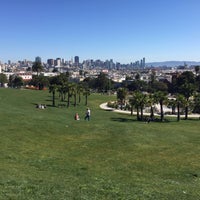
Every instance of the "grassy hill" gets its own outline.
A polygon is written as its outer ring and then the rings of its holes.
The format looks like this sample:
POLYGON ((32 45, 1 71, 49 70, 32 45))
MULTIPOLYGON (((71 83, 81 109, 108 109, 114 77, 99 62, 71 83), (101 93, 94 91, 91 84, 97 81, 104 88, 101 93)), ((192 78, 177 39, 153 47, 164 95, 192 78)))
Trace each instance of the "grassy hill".
MULTIPOLYGON (((176 199, 195 200, 200 199, 200 161, 199 157, 200 147, 200 120, 192 120, 176 122, 175 119, 164 123, 155 122, 148 124, 136 121, 135 117, 127 115, 101 110, 99 104, 116 98, 112 96, 93 94, 89 96, 89 106, 91 110, 91 121, 84 121, 85 107, 84 100, 76 107, 70 106, 70 108, 64 107, 51 107, 51 95, 46 91, 41 91, 6 89, 0 89, 0 146, 1 150, 0 159, 0 199, 27 200, 43 199, 48 200, 81 199, 105 199, 144 200, 148 199, 155 200, 171 200, 176 199), (34 107, 39 103, 47 104, 47 108, 43 110, 34 107), (74 115, 78 111, 81 121, 74 121, 74 115)), ((56 105, 60 103, 57 96, 56 105)))

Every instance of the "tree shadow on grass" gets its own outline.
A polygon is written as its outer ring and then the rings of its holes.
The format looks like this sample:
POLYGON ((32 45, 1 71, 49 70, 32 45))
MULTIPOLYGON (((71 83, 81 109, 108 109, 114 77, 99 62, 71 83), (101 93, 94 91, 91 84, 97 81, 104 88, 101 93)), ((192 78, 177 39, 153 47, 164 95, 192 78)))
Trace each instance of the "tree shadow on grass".
POLYGON ((118 117, 113 117, 109 119, 113 120, 111 121, 118 122, 126 122, 130 123, 135 122, 152 123, 171 123, 176 122, 178 121, 168 120, 170 119, 165 119, 162 121, 158 118, 154 118, 154 119, 149 121, 148 119, 150 118, 145 118, 145 116, 143 120, 139 119, 141 120, 137 120, 137 119, 136 117, 132 118, 118 117))
MULTIPOLYGON (((47 108, 48 107, 57 107, 52 105, 52 104, 45 104, 47 108)), ((35 106, 36 109, 38 105, 38 104, 39 103, 30 103, 35 106)))
POLYGON ((134 119, 127 118, 119 117, 113 117, 109 119, 113 120, 111 121, 118 122, 130 122, 128 123, 132 122, 131 123, 138 120, 134 119))

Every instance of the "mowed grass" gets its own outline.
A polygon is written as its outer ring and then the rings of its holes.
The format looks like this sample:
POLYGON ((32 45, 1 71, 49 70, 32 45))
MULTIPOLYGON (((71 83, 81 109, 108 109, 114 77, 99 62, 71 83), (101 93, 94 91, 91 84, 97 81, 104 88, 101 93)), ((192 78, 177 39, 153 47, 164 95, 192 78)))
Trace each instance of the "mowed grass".
MULTIPOLYGON (((133 200, 161 200, 196 200, 200 198, 200 120, 192 120, 176 122, 176 118, 164 123, 155 122, 148 124, 141 122, 137 122, 135 117, 108 111, 100 110, 99 105, 104 102, 115 99, 117 97, 95 94, 90 94, 88 105, 91 109, 91 121, 84 121, 85 108, 83 96, 81 103, 76 107, 72 106, 60 108, 51 106, 51 95, 46 91, 40 91, 5 89, 0 89, 0 145, 1 149, 0 160, 0 199, 27 200, 43 199, 50 200, 78 199, 99 200, 116 199, 133 200), (44 110, 35 108, 36 103, 45 103, 48 107, 44 110), (73 117, 77 111, 82 119, 76 122, 73 117)), ((56 105, 60 103, 57 96, 56 105)))

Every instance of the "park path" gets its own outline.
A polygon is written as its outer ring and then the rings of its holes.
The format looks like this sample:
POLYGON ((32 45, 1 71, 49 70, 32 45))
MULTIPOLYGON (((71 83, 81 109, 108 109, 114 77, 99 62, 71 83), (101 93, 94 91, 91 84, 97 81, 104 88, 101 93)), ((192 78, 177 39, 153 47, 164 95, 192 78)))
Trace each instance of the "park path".
MULTIPOLYGON (((111 108, 107 106, 107 102, 105 103, 100 104, 100 108, 104 110, 116 112, 121 113, 127 114, 131 114, 131 111, 120 110, 118 109, 111 108)), ((199 118, 200 120, 200 114, 189 114, 188 117, 195 118, 199 118)), ((143 113, 144 116, 148 116, 151 114, 149 113, 143 113)), ((177 115, 176 115, 166 115, 164 116, 177 117, 177 115)), ((155 116, 161 116, 158 114, 154 113, 155 116)), ((135 115, 138 113, 134 112, 133 111, 133 115, 135 115)), ((186 115, 180 115, 180 117, 184 117, 186 115)))

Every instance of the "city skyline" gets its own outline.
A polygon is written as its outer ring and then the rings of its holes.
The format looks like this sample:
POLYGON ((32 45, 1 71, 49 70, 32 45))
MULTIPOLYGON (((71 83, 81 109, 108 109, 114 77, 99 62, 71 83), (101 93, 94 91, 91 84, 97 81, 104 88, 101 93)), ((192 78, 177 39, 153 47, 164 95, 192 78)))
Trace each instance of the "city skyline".
POLYGON ((0 24, 1 24, 0 41, 1 46, 0 57, 0 62, 6 62, 10 60, 14 62, 18 60, 34 60, 36 56, 40 56, 44 60, 60 57, 69 60, 74 56, 78 55, 81 61, 89 59, 99 60, 105 60, 112 59, 116 62, 126 63, 130 63, 145 57, 148 62, 175 60, 179 60, 200 61, 198 49, 200 45, 200 30, 199 21, 200 15, 199 11, 200 3, 198 0, 175 0, 161 1, 157 0, 153 1, 143 0, 139 1, 133 0, 98 0, 94 1, 90 0, 86 0, 82 1, 78 0, 48 0, 33 0, 26 1, 24 0, 9 0, 1 3, 0 24))

